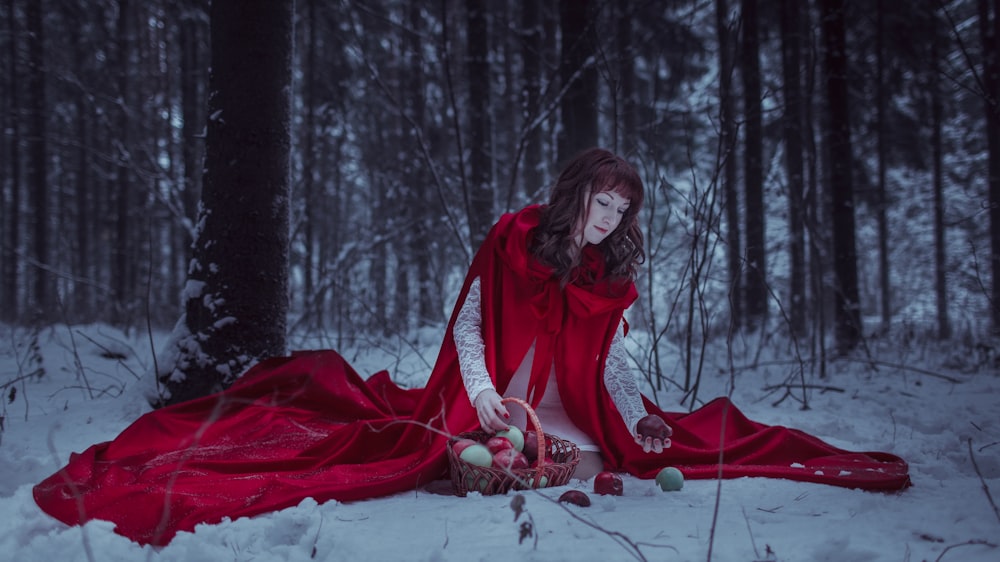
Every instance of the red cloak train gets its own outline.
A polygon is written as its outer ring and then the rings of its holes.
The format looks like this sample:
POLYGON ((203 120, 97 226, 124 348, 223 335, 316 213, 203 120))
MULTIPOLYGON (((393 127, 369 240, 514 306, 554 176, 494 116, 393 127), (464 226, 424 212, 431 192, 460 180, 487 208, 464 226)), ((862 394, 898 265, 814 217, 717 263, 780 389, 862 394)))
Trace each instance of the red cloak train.
MULTIPOLYGON (((261 361, 224 392, 144 414, 113 440, 72 455, 67 465, 34 487, 34 499, 45 512, 72 526, 96 518, 115 522, 117 532, 140 543, 167 544, 178 531, 191 531, 196 524, 260 514, 295 505, 304 499, 353 501, 411 490, 447 476, 446 436, 478 428, 478 420, 463 387, 452 332, 457 305, 425 388, 401 389, 384 370, 365 380, 335 351, 302 352, 261 361)), ((633 285, 607 282, 596 248, 586 248, 581 281, 562 289, 550 270, 529 257, 526 251, 540 208, 531 208, 501 217, 476 255, 457 302, 462 304, 472 279, 481 278, 483 328, 487 366, 501 394, 533 341, 536 345, 532 382, 544 385, 546 367, 553 364, 563 403, 573 422, 597 440, 609 468, 651 479, 663 466, 678 466, 688 479, 751 476, 784 478, 873 490, 899 490, 909 485, 907 463, 895 455, 877 452, 858 453, 841 450, 799 430, 751 422, 728 400, 718 399, 689 414, 664 412, 646 398, 647 412, 661 414, 673 428, 672 447, 659 454, 645 454, 625 428, 602 381, 606 352, 624 311, 637 297, 633 285)))

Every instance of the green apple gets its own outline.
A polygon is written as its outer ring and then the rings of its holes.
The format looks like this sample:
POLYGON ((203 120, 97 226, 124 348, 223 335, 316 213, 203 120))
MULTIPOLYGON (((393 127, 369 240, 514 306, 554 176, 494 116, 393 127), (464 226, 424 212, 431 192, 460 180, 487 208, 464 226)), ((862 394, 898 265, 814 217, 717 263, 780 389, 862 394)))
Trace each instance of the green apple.
POLYGON ((485 445, 479 443, 475 443, 466 447, 459 456, 462 460, 471 464, 479 466, 488 467, 492 465, 493 459, 493 455, 485 445))
POLYGON ((674 467, 664 467, 656 476, 656 481, 663 491, 677 491, 682 489, 684 481, 684 477, 680 470, 674 467))
POLYGON ((517 451, 523 451, 525 441, 523 432, 517 427, 512 425, 506 430, 498 431, 495 435, 495 437, 503 437, 509 439, 517 451))

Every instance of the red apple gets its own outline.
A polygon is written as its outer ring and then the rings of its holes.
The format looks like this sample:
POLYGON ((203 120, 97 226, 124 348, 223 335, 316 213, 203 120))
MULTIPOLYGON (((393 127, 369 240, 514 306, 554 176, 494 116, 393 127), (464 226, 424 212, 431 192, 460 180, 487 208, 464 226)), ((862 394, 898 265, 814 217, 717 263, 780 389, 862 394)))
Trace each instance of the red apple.
POLYGON ((657 415, 651 414, 641 418, 637 424, 637 433, 644 438, 649 437, 662 440, 671 436, 672 432, 671 428, 657 415))
POLYGON ((491 453, 495 454, 504 449, 513 449, 514 446, 510 439, 503 437, 497 437, 495 436, 488 439, 485 444, 491 453))
POLYGON ((602 471, 595 476, 594 485, 594 492, 603 495, 608 495, 623 496, 623 481, 620 476, 616 473, 608 471, 602 471))
MULTIPOLYGON (((554 464, 555 461, 553 459, 550 455, 546 455, 545 459, 543 464, 547 465, 548 464, 554 464)), ((532 463, 529 465, 533 468, 537 467, 539 463, 537 457, 535 460, 530 462, 532 463)))
POLYGON ((452 446, 454 452, 458 457, 470 445, 476 444, 476 441, 471 439, 465 438, 458 438, 452 446))
POLYGON ((492 467, 505 470, 525 469, 530 467, 526 457, 520 452, 512 448, 501 450, 493 455, 492 467))
POLYGON ((560 502, 565 502, 577 505, 583 507, 587 507, 591 505, 591 500, 584 492, 577 490, 570 490, 563 493, 558 500, 560 502))
POLYGON ((537 433, 533 430, 524 431, 524 441, 523 452, 530 461, 535 461, 537 457, 538 447, 538 442, 537 433))

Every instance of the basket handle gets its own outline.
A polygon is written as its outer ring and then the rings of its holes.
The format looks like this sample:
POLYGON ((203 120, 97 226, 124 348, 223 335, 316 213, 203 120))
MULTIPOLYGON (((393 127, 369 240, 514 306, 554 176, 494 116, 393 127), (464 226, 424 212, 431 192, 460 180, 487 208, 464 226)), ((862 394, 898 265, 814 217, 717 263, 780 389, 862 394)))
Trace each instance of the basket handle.
POLYGON ((536 470, 534 486, 535 488, 539 487, 542 474, 542 469, 545 464, 545 459, 546 441, 544 431, 534 410, 527 401, 515 397, 506 397, 501 399, 501 403, 515 403, 523 408, 535 429, 537 440, 537 447, 536 470))

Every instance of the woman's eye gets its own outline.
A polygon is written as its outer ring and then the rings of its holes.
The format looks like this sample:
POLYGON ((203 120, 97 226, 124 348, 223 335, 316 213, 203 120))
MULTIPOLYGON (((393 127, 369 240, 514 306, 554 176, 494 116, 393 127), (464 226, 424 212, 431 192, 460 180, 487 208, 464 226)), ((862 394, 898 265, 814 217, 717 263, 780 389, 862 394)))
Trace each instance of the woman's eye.
POLYGON ((597 201, 601 206, 605 207, 609 206, 610 203, 607 201, 601 199, 597 199, 597 201))

